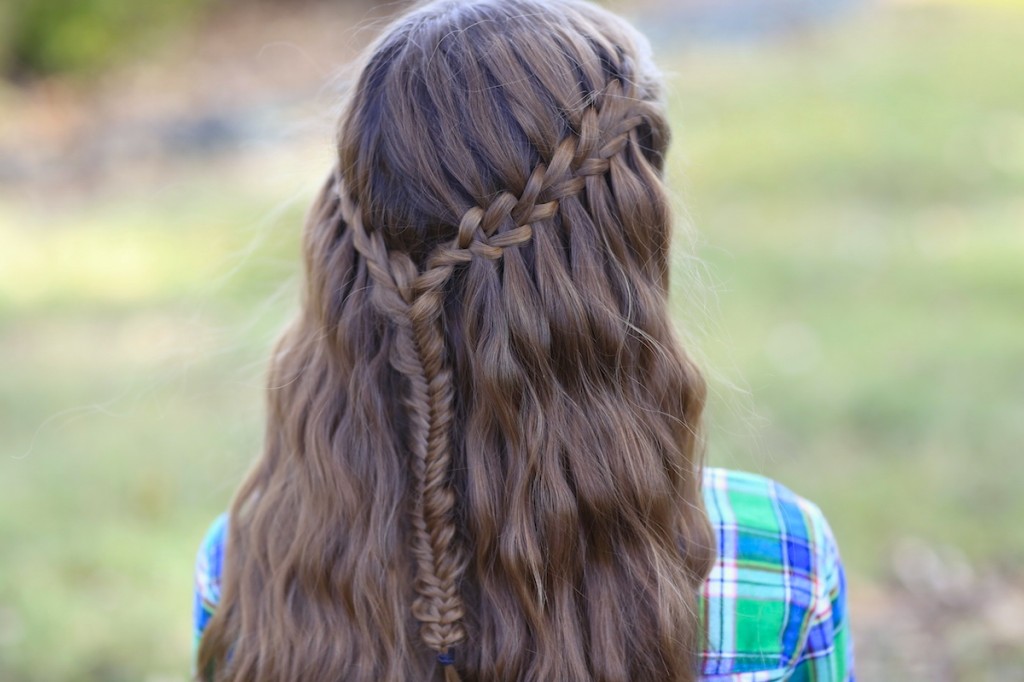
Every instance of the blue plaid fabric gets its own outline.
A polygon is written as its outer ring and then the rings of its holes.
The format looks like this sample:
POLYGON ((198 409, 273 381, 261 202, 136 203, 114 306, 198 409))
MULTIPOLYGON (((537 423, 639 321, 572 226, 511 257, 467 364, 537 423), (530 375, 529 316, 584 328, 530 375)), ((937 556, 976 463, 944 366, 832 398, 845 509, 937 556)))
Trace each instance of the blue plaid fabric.
MULTIPOLYGON (((707 638, 701 657, 701 679, 707 682, 854 682, 853 652, 846 609, 846 584, 842 565, 830 526, 818 508, 771 479, 753 474, 707 467, 703 486, 706 505, 718 542, 718 557, 701 593, 702 622, 707 638)), ((227 528, 227 515, 221 515, 211 526, 202 542, 196 565, 194 613, 194 632, 196 644, 218 604, 227 528)))
POLYGON ((717 537, 719 555, 700 596, 707 641, 701 662, 704 681, 771 682, 776 680, 846 682, 854 680, 852 647, 846 609, 846 582, 833 533, 819 508, 771 479, 747 473, 709 467, 704 475, 704 499, 717 537))
POLYGON ((216 518, 209 528, 201 544, 196 563, 193 608, 193 624, 194 644, 197 649, 201 635, 213 614, 216 607, 220 600, 220 586, 223 567, 224 551, 227 539, 227 513, 216 518))

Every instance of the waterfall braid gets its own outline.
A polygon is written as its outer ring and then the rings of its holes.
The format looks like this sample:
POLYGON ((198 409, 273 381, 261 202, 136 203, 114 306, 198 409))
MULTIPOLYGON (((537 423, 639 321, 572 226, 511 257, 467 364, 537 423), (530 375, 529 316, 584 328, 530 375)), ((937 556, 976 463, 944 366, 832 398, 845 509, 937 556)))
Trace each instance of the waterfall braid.
POLYGON ((625 23, 600 8, 570 0, 470 0, 430 3, 401 19, 373 46, 342 118, 337 164, 309 216, 305 238, 306 289, 301 314, 279 343, 272 362, 265 452, 235 497, 220 605, 201 642, 199 668, 209 680, 528 680, 693 681, 701 642, 695 596, 713 558, 713 541, 701 503, 699 426, 704 382, 674 337, 666 308, 670 222, 661 176, 668 136, 658 83, 641 38, 625 23))

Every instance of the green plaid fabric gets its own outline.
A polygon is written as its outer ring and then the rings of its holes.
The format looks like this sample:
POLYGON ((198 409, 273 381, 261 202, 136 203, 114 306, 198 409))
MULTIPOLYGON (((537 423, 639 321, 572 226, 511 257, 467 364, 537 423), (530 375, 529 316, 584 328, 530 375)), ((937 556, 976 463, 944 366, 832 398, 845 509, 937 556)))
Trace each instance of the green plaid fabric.
POLYGON ((761 682, 788 680, 795 682, 850 682, 854 681, 852 647, 846 607, 846 582, 835 541, 825 517, 817 507, 776 482, 761 476, 711 467, 705 471, 704 498, 717 538, 718 558, 702 592, 701 606, 707 641, 701 660, 704 681, 761 682))
MULTIPOLYGON (((704 493, 707 508, 718 542, 718 557, 701 595, 701 610, 707 641, 701 656, 702 681, 709 682, 853 682, 852 649, 846 611, 845 575, 831 531, 819 508, 775 482, 762 476, 711 467, 705 470, 704 493)), ((199 551, 195 577, 194 634, 197 643, 220 598, 220 583, 228 518, 224 514, 211 525, 199 551)))

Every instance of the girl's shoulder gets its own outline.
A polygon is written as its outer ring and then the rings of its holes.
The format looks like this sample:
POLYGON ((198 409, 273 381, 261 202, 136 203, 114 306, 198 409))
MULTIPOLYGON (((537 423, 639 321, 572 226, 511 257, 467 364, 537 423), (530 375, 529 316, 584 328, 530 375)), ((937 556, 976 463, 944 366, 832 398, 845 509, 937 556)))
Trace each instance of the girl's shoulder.
POLYGON ((704 499, 716 539, 718 555, 700 598, 708 644, 702 656, 705 679, 758 680, 788 679, 798 672, 811 674, 810 680, 852 680, 852 660, 846 611, 845 576, 831 528, 818 506, 772 479, 752 473, 708 467, 703 480, 704 499))
MULTIPOLYGON (((744 471, 712 467, 704 469, 703 487, 704 501, 712 524, 716 530, 746 531, 748 535, 798 541, 802 547, 811 548, 833 540, 826 518, 818 506, 775 480, 762 475, 744 471)), ((800 553, 795 559, 802 564, 806 558, 800 553)))
POLYGON ((193 612, 194 634, 196 642, 206 626, 220 600, 221 580, 228 525, 228 514, 224 513, 215 519, 206 532, 200 545, 196 560, 194 586, 194 605, 193 612))

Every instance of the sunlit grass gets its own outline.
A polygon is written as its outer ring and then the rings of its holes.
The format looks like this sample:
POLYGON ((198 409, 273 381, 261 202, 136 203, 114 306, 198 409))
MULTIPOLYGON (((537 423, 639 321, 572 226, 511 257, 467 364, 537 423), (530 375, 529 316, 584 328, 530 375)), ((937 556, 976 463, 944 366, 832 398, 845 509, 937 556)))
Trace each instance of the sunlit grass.
POLYGON ((849 563, 859 575, 877 575, 888 566, 887 549, 908 534, 959 547, 978 560, 1019 561, 1024 555, 1024 538, 991 519, 1021 517, 1024 501, 1017 493, 1024 469, 1012 445, 1024 436, 1024 317, 1019 313, 1024 294, 1024 116, 1024 91, 1007 86, 1008 64, 1020 64, 1015 38, 1024 24, 1022 13, 967 13, 923 7, 917 11, 853 19, 854 26, 769 50, 699 51, 679 61, 673 99, 681 150, 672 166, 704 242, 700 250, 717 293, 713 321, 702 346, 715 371, 747 388, 750 395, 713 384, 711 459, 774 474, 820 503, 833 521, 849 563))
POLYGON ((0 206, 0 309, 22 312, 51 308, 134 308, 190 298, 211 297, 229 304, 236 299, 231 290, 270 269, 287 272, 294 268, 294 254, 281 249, 283 238, 295 243, 294 234, 276 234, 270 227, 283 213, 291 220, 301 219, 304 208, 284 194, 264 198, 251 191, 213 192, 213 178, 200 174, 198 178, 142 199, 135 197, 103 197, 94 203, 43 210, 22 206, 0 206))

